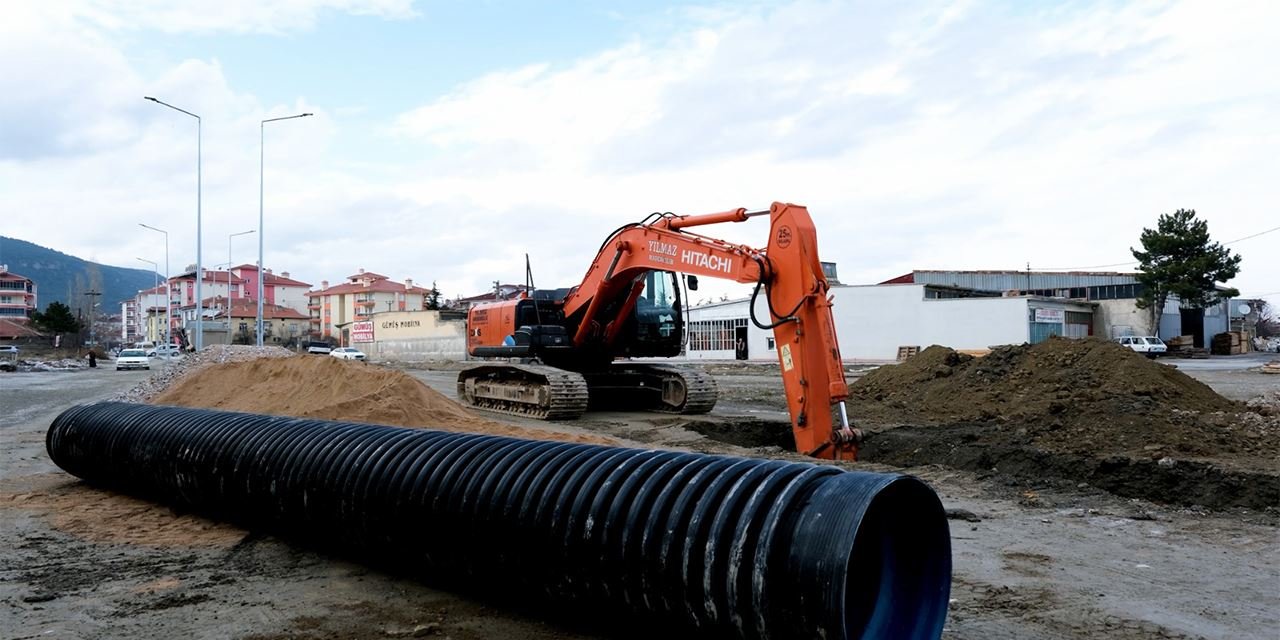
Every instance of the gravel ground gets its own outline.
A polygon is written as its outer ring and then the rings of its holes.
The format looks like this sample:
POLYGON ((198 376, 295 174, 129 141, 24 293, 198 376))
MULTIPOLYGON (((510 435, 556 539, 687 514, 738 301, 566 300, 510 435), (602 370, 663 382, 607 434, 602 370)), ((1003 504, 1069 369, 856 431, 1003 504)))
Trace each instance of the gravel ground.
MULTIPOLYGON (((588 612, 545 612, 518 602, 496 602, 481 595, 449 593, 401 575, 88 487, 54 468, 43 451, 44 430, 55 415, 72 404, 114 397, 146 398, 166 381, 216 358, 248 358, 248 347, 234 347, 220 355, 213 352, 151 372, 80 371, 0 375, 0 638, 186 638, 315 639, 412 637, 487 638, 644 638, 632 623, 587 620, 588 612), (130 522, 155 524, 170 523, 166 541, 140 539, 130 522)), ((1275 606, 1280 578, 1280 541, 1274 515, 1179 508, 1120 498, 1095 488, 922 466, 908 469, 934 486, 958 520, 952 520, 954 571, 951 612, 944 637, 950 640, 1214 638, 1275 639, 1280 618, 1275 606)), ((727 400, 701 421, 675 416, 597 413, 555 427, 608 434, 631 444, 779 458, 796 457, 772 445, 738 446, 703 435, 749 423, 783 420, 772 402, 777 372, 746 367, 719 375, 727 400)), ((1240 371, 1205 371, 1194 376, 1242 401, 1278 390, 1280 377, 1240 371)), ((454 371, 414 370, 412 374, 448 396, 454 394, 454 371)), ((858 468, 886 471, 891 467, 859 462, 858 468)), ((513 424, 534 427, 542 423, 511 418, 513 424)))

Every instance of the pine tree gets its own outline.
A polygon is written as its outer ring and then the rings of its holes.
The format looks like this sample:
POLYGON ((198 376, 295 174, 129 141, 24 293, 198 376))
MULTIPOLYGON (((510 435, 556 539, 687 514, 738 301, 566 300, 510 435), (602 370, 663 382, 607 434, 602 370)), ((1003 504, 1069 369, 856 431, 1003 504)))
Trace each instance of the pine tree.
POLYGON ((435 281, 433 281, 432 286, 426 297, 426 310, 440 310, 442 294, 439 290, 435 281))
POLYGON ((1169 295, 1176 296, 1182 308, 1201 309, 1212 305, 1223 299, 1239 296, 1239 291, 1231 288, 1218 289, 1216 283, 1229 281, 1238 274, 1241 258, 1210 238, 1206 221, 1197 218, 1194 210, 1179 209, 1174 214, 1161 214, 1155 230, 1144 228, 1140 238, 1143 250, 1131 249, 1132 254, 1140 263, 1137 279, 1145 288, 1136 301, 1139 309, 1152 309, 1155 332, 1159 329, 1160 318, 1169 295))
POLYGON ((44 312, 35 311, 32 316, 32 321, 34 325, 44 331, 57 334, 66 334, 77 333, 83 328, 81 323, 72 313, 70 308, 63 303, 55 301, 48 304, 44 312))

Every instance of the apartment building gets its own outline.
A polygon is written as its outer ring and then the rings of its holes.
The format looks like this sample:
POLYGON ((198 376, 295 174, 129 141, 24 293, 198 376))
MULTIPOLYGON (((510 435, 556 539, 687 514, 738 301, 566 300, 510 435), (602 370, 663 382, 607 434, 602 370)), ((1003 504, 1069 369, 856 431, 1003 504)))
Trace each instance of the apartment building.
MULTIPOLYGON (((226 270, 204 271, 201 294, 205 299, 218 298, 257 300, 257 266, 246 264, 226 270)), ((294 309, 305 315, 307 308, 310 284, 292 279, 287 271, 275 275, 270 268, 263 273, 265 295, 264 304, 278 305, 294 309)), ((170 279, 175 308, 195 308, 196 292, 194 268, 185 273, 170 279)))
POLYGON ((30 278, 10 272, 7 265, 0 264, 0 319, 8 320, 25 324, 37 309, 37 286, 30 278))
MULTIPOLYGON (((223 330, 206 332, 205 343, 248 344, 256 341, 257 301, 249 299, 231 299, 229 306, 226 298, 215 300, 206 300, 206 307, 219 309, 212 316, 213 325, 223 330)), ((308 315, 295 309, 280 305, 264 303, 263 312, 264 344, 284 344, 304 338, 308 330, 308 315)))
POLYGON ((329 286, 329 281, 321 281, 321 289, 309 292, 309 334, 313 337, 337 337, 341 335, 339 327, 351 322, 368 319, 375 311, 409 311, 426 309, 429 289, 415 286, 412 279, 406 278, 403 283, 396 282, 383 275, 366 271, 362 268, 355 274, 347 277, 345 283, 329 286))
POLYGON ((121 339, 124 344, 132 344, 144 341, 156 341, 150 326, 148 315, 157 311, 163 316, 165 301, 165 285, 157 285, 156 287, 140 291, 133 297, 121 302, 121 339))

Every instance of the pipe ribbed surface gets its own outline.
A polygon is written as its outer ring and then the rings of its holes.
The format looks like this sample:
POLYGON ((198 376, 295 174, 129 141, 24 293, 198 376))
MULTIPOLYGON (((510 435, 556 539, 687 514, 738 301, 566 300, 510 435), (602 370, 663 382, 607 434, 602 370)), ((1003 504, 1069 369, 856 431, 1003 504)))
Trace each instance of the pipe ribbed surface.
POLYGON ((431 576, 488 589, 493 585, 594 607, 628 610, 717 636, 776 638, 938 638, 945 618, 950 582, 949 534, 944 511, 934 492, 909 476, 842 471, 832 466, 654 450, 644 450, 205 410, 118 403, 75 406, 57 417, 47 433, 47 450, 57 466, 92 483, 255 527, 333 542, 356 551, 379 554, 431 576))

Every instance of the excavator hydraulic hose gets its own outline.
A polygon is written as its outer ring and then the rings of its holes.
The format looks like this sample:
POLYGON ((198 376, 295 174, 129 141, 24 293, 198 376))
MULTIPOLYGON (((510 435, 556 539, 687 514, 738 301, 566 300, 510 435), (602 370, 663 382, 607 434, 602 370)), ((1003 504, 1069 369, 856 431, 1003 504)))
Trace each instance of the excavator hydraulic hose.
POLYGON ((548 441, 194 409, 119 403, 74 406, 56 418, 47 433, 47 450, 56 465, 91 483, 265 531, 346 549, 361 556, 384 557, 435 581, 495 593, 530 594, 580 610, 634 615, 686 634, 759 638, 939 638, 946 616, 951 568, 948 526, 941 504, 931 488, 909 476, 842 471, 834 466, 548 441))

